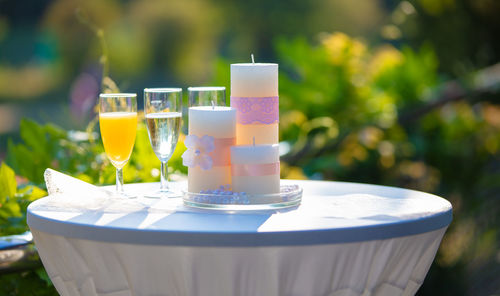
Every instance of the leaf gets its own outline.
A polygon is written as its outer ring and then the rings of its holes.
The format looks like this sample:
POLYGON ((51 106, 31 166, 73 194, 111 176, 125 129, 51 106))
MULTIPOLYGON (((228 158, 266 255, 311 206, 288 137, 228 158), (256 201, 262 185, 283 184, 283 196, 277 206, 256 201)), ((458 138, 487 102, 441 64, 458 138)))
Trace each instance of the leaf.
POLYGON ((28 179, 39 186, 43 186, 43 171, 48 167, 54 167, 58 168, 59 165, 68 165, 68 162, 73 160, 68 158, 62 145, 62 141, 67 139, 67 132, 61 128, 51 124, 41 125, 31 120, 23 119, 20 125, 20 132, 23 142, 16 145, 9 139, 8 144, 6 161, 14 170, 18 174, 28 179))
POLYGON ((30 200, 35 200, 48 195, 48 193, 44 190, 36 186, 32 186, 33 188, 33 189, 29 197, 27 198, 30 200))
POLYGON ((37 270, 36 268, 36 273, 39 277, 47 286, 47 287, 52 286, 52 282, 51 282, 50 278, 44 268, 38 268, 37 270))
POLYGON ((52 137, 55 138, 66 138, 67 136, 67 131, 58 126, 57 126, 53 124, 49 123, 44 126, 44 131, 52 137))
POLYGON ((40 154, 45 154, 45 149, 47 145, 47 140, 44 132, 43 127, 34 121, 27 119, 22 119, 20 125, 20 131, 21 137, 27 146, 31 148, 35 153, 40 154))
POLYGON ((14 171, 6 164, 2 162, 0 169, 0 203, 5 204, 3 203, 9 199, 9 198, 13 198, 15 196, 17 188, 17 184, 14 171))
POLYGON ((41 177, 37 177, 36 173, 37 167, 35 157, 31 151, 24 145, 20 144, 16 146, 10 139, 8 143, 7 156, 6 161, 19 174, 33 182, 40 182, 41 177))
POLYGON ((1 204, 3 205, 0 208, 0 217, 6 219, 13 217, 21 217, 22 215, 21 208, 19 204, 14 200, 1 204))
POLYGON ((29 186, 22 187, 24 188, 18 190, 17 196, 18 198, 27 200, 31 202, 42 197, 47 196, 47 192, 44 190, 36 186, 30 185, 29 186))

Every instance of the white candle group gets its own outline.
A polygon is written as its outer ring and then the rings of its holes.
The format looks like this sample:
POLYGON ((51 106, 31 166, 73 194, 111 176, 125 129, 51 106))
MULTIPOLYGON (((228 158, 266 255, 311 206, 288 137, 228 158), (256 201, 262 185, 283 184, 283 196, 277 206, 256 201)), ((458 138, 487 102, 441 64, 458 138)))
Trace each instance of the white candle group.
MULTIPOLYGON (((212 101, 213 106, 189 107, 189 134, 185 141, 188 151, 183 154, 183 161, 188 167, 188 191, 194 193, 218 190, 222 187, 231 186, 233 192, 243 192, 249 195, 276 194, 280 192, 280 170, 278 138, 279 110, 278 81, 278 64, 247 63, 247 64, 231 64, 231 107, 214 106, 216 102, 212 101)), ((202 95, 210 96, 209 89, 191 88, 194 100, 190 103, 208 104, 201 99, 202 95), (207 93, 194 93, 196 90, 207 93)))

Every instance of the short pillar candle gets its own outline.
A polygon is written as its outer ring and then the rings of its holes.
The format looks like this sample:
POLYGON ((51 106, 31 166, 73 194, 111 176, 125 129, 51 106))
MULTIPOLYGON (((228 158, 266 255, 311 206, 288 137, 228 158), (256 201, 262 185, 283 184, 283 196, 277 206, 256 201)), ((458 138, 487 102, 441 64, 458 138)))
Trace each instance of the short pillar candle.
POLYGON ((237 139, 237 145, 250 145, 254 136, 256 144, 277 144, 279 141, 279 108, 278 85, 278 64, 270 63, 242 63, 240 64, 231 64, 231 106, 237 109, 237 123, 236 127, 237 139))
POLYGON ((279 150, 279 145, 276 144, 272 145, 251 145, 235 146, 231 147, 231 162, 232 190, 235 192, 244 192, 248 194, 274 194, 280 192, 280 173, 279 150))
MULTIPOLYGON (((231 186, 230 147, 236 144, 236 111, 234 108, 222 106, 214 106, 217 102, 215 97, 209 98, 205 101, 200 102, 199 97, 217 93, 217 91, 222 92, 221 88, 208 87, 206 88, 189 88, 190 95, 194 96, 193 100, 198 100, 198 103, 207 104, 210 100, 213 106, 194 106, 189 108, 188 113, 188 135, 186 138, 185 143, 187 150, 182 156, 184 165, 188 166, 188 192, 198 193, 203 190, 213 190, 218 189, 222 186, 231 186)), ((224 98, 220 98, 218 103, 224 104, 224 98)))

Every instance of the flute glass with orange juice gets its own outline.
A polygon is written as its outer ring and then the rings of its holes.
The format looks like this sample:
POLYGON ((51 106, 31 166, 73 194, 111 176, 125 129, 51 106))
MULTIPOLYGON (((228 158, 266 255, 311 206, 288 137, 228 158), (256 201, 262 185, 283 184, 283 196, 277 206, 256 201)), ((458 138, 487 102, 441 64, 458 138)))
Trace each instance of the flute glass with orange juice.
POLYGON ((107 157, 116 169, 116 190, 119 195, 131 197, 124 193, 123 184, 123 168, 128 161, 131 155, 135 141, 137 126, 137 95, 129 93, 116 93, 114 94, 101 94, 100 98, 99 121, 102 140, 107 157))

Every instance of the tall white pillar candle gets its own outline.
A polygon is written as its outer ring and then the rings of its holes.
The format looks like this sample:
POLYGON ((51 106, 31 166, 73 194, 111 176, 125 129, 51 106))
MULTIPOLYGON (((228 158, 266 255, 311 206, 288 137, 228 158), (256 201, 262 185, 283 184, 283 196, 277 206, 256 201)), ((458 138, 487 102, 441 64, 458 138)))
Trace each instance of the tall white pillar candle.
POLYGON ((238 145, 249 145, 253 143, 253 136, 256 144, 277 144, 279 140, 278 128, 279 118, 278 75, 278 64, 268 63, 242 63, 240 64, 231 64, 231 106, 237 109, 237 122, 236 129, 238 145))
POLYGON ((236 110, 230 107, 214 106, 189 107, 189 134, 186 138, 185 144, 188 149, 183 156, 183 163, 188 166, 188 191, 198 193, 202 190, 213 190, 217 189, 221 186, 231 185, 230 146, 235 145, 236 139, 236 110))
POLYGON ((280 174, 279 151, 279 145, 276 144, 272 145, 253 145, 235 146, 231 147, 231 160, 232 188, 234 192, 244 192, 248 194, 272 194, 280 192, 280 174))

